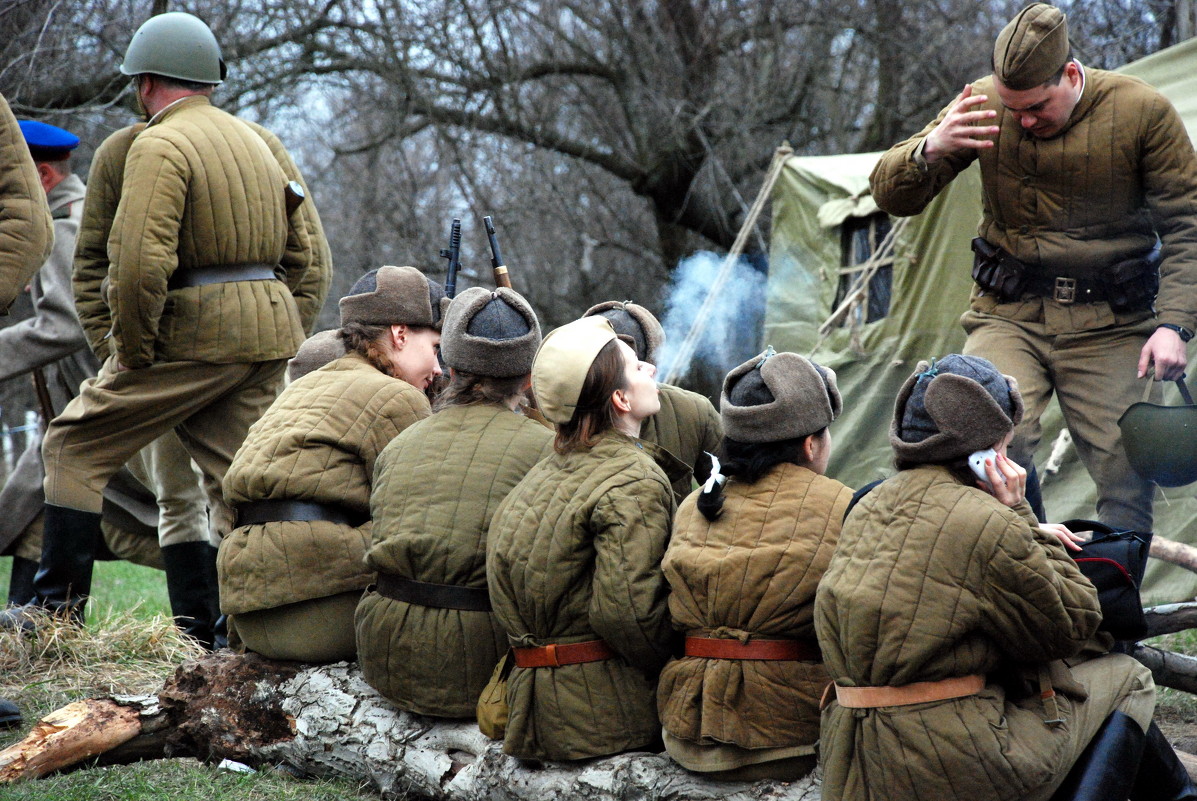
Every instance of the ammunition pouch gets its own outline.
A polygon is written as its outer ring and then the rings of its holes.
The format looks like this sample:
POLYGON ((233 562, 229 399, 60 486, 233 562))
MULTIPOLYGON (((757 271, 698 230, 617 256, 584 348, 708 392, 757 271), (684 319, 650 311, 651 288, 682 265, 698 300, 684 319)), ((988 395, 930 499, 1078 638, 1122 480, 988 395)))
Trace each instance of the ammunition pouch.
POLYGON ((971 241, 975 256, 972 277, 982 289, 993 294, 1002 302, 1013 302, 1027 293, 1049 298, 1061 304, 1108 302, 1114 312, 1129 312, 1151 308, 1159 288, 1160 249, 1158 245, 1143 255, 1121 261, 1103 270, 1093 279, 1048 275, 1022 262, 1006 251, 979 237, 971 241))
POLYGON ((1010 302, 1019 299, 1026 289, 1027 271, 1026 265, 1002 248, 992 245, 982 237, 973 238, 971 245, 974 255, 973 279, 982 289, 995 295, 1003 302, 1010 302))
POLYGON ((1152 305, 1159 290, 1159 267, 1161 259, 1159 244, 1145 255, 1124 260, 1115 264, 1103 271, 1101 278, 1106 287, 1107 301, 1114 312, 1128 312, 1148 308, 1152 305))

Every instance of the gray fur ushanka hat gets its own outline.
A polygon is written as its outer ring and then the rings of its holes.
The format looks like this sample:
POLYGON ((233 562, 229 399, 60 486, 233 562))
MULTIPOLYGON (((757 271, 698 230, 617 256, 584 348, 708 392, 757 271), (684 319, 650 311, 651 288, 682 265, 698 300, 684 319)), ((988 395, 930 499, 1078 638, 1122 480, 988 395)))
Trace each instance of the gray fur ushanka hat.
POLYGON ((316 333, 304 341, 288 365, 288 379, 293 381, 345 355, 346 352, 344 342, 338 335, 338 331, 334 329, 316 333))
POLYGON ((992 363, 980 357, 950 354, 938 362, 921 361, 899 391, 890 432, 890 442, 898 461, 915 464, 943 463, 964 457, 975 451, 992 447, 1010 432, 1023 418, 1023 403, 1015 379, 1000 373, 992 363))
POLYGON ((526 300, 510 288, 485 289, 475 286, 459 294, 450 304, 442 329, 441 350, 446 365, 457 370, 488 377, 503 378, 522 376, 530 374, 533 361, 541 342, 541 333, 536 315, 526 300))
POLYGON ((593 306, 584 313, 582 317, 601 316, 607 319, 617 334, 632 339, 629 343, 634 349, 639 360, 655 364, 657 352, 665 340, 664 330, 657 318, 646 308, 630 301, 608 301, 593 306))
POLYGON ((362 275, 348 294, 340 299, 339 306, 342 327, 351 322, 366 325, 405 325, 440 329, 442 318, 449 301, 440 285, 430 280, 416 268, 409 266, 384 266, 362 275))
POLYGON ((825 429, 842 412, 842 402, 834 372, 795 353, 775 353, 770 349, 733 369, 724 380, 720 403, 721 418, 725 436, 738 442, 767 443, 803 437, 825 429))

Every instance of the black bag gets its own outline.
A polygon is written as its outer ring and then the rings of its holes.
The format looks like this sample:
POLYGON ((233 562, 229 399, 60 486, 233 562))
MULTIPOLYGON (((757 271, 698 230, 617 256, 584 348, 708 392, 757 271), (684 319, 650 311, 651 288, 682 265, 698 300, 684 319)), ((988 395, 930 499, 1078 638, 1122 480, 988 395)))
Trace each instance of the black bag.
POLYGON ((1075 532, 1092 531, 1092 540, 1081 545, 1082 552, 1071 552, 1080 570, 1094 585, 1098 592, 1103 619, 1100 629, 1108 632, 1117 640, 1135 641, 1147 635, 1147 627, 1140 596, 1140 589, 1146 567, 1152 534, 1116 529, 1096 521, 1086 520, 1068 520, 1063 525, 1075 532))

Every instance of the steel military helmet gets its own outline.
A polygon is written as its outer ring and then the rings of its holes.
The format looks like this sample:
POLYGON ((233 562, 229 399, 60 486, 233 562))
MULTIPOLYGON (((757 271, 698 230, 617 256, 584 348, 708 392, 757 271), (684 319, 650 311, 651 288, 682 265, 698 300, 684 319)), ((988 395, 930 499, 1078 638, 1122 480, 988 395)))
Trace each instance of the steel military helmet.
POLYGON ((167 12, 152 17, 142 24, 133 36, 119 69, 121 73, 131 76, 150 73, 187 81, 216 85, 226 78, 227 70, 218 42, 209 27, 199 18, 184 12, 167 12))
POLYGON ((1133 404, 1119 419, 1123 445, 1130 463, 1134 470, 1144 478, 1165 487, 1183 486, 1197 481, 1197 408, 1183 380, 1177 382, 1186 405, 1164 406, 1143 401, 1133 404))

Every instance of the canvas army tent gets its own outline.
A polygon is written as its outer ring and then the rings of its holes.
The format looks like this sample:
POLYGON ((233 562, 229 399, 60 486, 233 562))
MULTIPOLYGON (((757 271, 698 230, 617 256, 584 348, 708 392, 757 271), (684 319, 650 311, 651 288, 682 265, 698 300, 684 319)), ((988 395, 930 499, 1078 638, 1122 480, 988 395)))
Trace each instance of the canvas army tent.
MULTIPOLYGON (((855 487, 892 473, 887 436, 895 393, 919 360, 959 351, 965 338, 957 319, 966 308, 972 284, 970 240, 975 236, 980 213, 980 176, 975 165, 960 176, 921 214, 903 223, 880 213, 869 195, 868 176, 880 153, 789 158, 773 191, 773 225, 763 341, 777 349, 807 354, 836 370, 845 400, 844 416, 832 426, 834 451, 829 473, 855 487), (867 299, 843 319, 825 326, 862 263, 877 270, 867 285, 867 299), (868 261, 893 223, 902 226, 892 238, 892 257, 868 261)), ((1177 106, 1191 134, 1197 140, 1197 40, 1190 40, 1123 68, 1160 89, 1177 106)), ((1042 477, 1045 502, 1051 520, 1094 516, 1095 490, 1073 447, 1063 450, 1058 469, 1042 477)), ((1156 530, 1164 536, 1197 545, 1197 487, 1158 490, 1155 507, 1156 530)), ((1197 574, 1151 560, 1144 597, 1147 604, 1197 597, 1197 574)), ((1043 420, 1043 443, 1035 460, 1042 472, 1062 426, 1061 413, 1053 403, 1043 420)), ((1165 395, 1167 403, 1179 403, 1174 386, 1165 395)))

